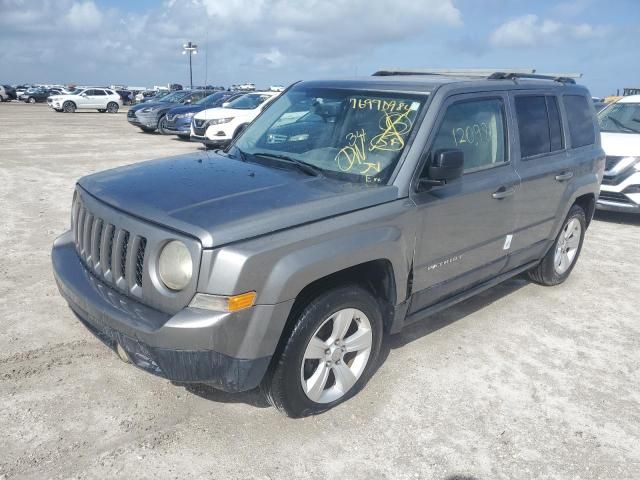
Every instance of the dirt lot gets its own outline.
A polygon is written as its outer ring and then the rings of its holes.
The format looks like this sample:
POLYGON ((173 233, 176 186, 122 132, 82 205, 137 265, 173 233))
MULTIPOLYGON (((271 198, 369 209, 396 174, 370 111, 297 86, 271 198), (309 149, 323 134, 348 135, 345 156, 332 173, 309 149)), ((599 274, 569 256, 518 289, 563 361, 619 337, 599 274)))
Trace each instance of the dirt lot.
POLYGON ((171 138, 145 134, 127 124, 125 114, 58 114, 41 105, 0 104, 0 199, 2 207, 0 273, 0 478, 107 478, 324 479, 328 478, 373 479, 640 479, 640 220, 617 215, 599 215, 589 231, 581 258, 569 281, 556 288, 542 288, 518 277, 387 340, 384 363, 362 393, 335 410, 314 418, 290 421, 268 406, 256 391, 234 396, 203 388, 184 389, 123 363, 80 324, 58 294, 50 267, 50 248, 54 238, 68 228, 73 182, 82 175, 125 164, 198 149, 197 145, 171 138))

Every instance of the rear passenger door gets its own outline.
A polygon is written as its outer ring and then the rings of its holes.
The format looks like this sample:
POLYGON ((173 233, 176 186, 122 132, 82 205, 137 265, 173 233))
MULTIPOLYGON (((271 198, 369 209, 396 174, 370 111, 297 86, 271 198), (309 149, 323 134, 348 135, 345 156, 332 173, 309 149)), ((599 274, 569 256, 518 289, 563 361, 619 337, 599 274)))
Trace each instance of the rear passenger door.
POLYGON ((517 146, 514 164, 521 181, 520 191, 515 204, 517 222, 512 243, 508 269, 540 258, 548 246, 548 240, 553 237, 553 229, 558 215, 564 203, 563 199, 575 175, 575 165, 569 155, 566 147, 565 130, 562 119, 561 97, 549 92, 538 91, 532 92, 512 91, 510 95, 517 126, 517 146))
MULTIPOLYGON (((417 216, 422 224, 418 227, 414 259, 413 296, 409 310, 410 314, 499 274, 506 264, 511 234, 515 225, 514 202, 518 193, 519 181, 510 159, 509 150, 507 95, 499 92, 485 94, 452 95, 444 104, 434 129, 435 135, 426 153, 429 158, 440 149, 458 149, 464 152, 464 172, 462 177, 447 184, 411 194, 417 208, 417 216)), ((421 177, 426 176, 426 168, 422 167, 421 177)))

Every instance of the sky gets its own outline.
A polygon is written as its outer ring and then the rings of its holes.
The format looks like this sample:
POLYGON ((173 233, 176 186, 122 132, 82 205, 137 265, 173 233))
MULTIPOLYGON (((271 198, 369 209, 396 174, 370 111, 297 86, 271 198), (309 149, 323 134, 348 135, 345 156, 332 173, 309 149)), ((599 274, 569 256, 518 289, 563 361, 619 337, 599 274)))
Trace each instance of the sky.
POLYGON ((360 0, 0 0, 0 83, 119 84, 148 87, 173 83, 189 84, 188 56, 182 54, 182 45, 190 40, 200 47, 193 59, 194 84, 229 85, 253 81, 257 86, 286 85, 297 80, 370 74, 379 69, 393 67, 412 68, 534 68, 539 72, 582 72, 582 81, 597 97, 616 93, 617 88, 640 85, 640 0, 360 0))

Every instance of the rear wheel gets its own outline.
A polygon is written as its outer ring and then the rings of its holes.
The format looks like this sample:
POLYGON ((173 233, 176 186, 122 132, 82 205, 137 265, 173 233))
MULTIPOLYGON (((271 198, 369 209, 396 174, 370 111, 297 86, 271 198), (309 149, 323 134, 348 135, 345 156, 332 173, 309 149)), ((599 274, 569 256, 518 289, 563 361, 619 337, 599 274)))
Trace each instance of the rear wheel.
POLYGON ((74 102, 70 101, 66 101, 63 105, 63 111, 66 113, 74 113, 76 110, 76 106, 74 102))
POLYGON ((584 210, 579 205, 573 205, 552 247, 538 265, 528 272, 530 279, 536 283, 547 286, 551 286, 559 284, 565 281, 570 274, 576 263, 582 248, 586 226, 586 219, 584 210))
POLYGON ((355 285, 345 285, 316 296, 298 315, 293 330, 263 381, 262 388, 269 402, 280 411, 291 417, 300 417, 323 412, 345 401, 362 389, 373 372, 381 344, 383 332, 382 317, 379 304, 367 290, 355 285))
POLYGON ((119 105, 115 102, 109 102, 107 105, 106 111, 109 113, 117 113, 119 108, 119 105))

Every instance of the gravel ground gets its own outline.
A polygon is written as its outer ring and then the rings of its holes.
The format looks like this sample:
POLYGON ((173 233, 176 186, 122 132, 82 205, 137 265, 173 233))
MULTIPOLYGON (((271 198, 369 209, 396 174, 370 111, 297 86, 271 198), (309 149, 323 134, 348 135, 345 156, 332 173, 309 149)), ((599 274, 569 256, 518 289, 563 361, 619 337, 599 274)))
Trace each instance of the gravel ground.
POLYGON ((57 292, 50 267, 50 248, 54 238, 68 228, 70 203, 75 179, 88 173, 153 158, 196 150, 199 146, 172 138, 145 134, 127 124, 124 112, 113 115, 96 113, 58 114, 41 105, 0 104, 0 199, 2 207, 0 273, 0 478, 123 478, 306 479, 346 478, 357 479, 640 479, 640 265, 639 218, 599 214, 589 230, 579 263, 567 283, 554 288, 542 288, 517 277, 387 340, 382 366, 363 392, 339 408, 313 418, 291 421, 270 408, 256 391, 234 396, 202 387, 179 387, 123 363, 78 322, 57 292))

